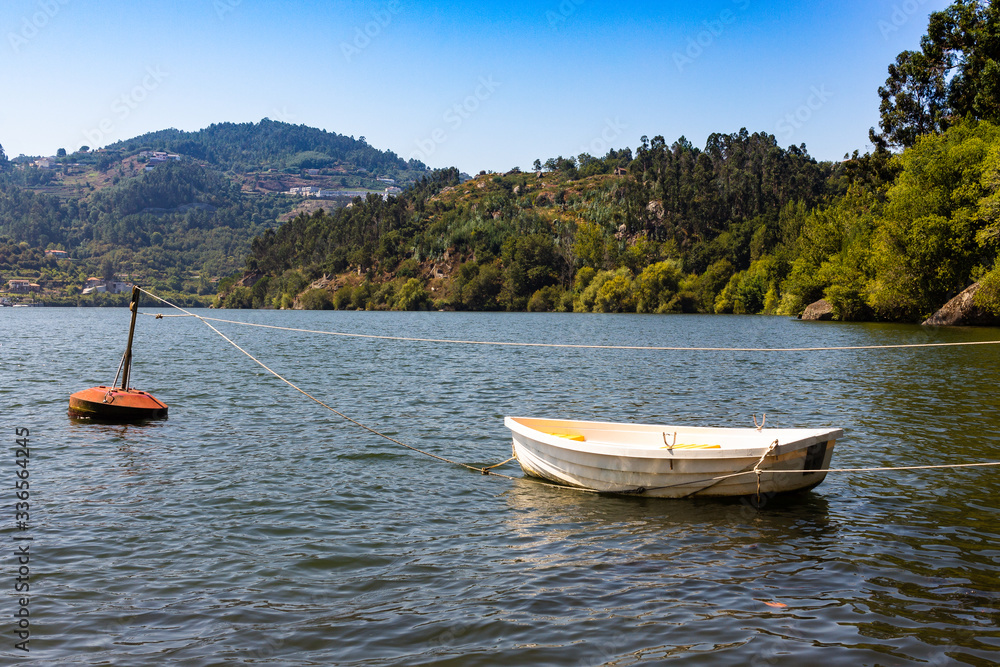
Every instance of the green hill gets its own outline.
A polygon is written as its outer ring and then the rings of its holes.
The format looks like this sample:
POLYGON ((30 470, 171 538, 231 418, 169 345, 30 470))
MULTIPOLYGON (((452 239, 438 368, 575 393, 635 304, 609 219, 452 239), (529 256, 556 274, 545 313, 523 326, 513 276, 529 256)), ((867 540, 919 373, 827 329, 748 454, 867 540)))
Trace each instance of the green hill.
MULTIPOLYGON (((226 286, 220 302, 226 306, 263 307, 301 306, 383 308, 422 306, 477 310, 585 310, 659 312, 715 312, 718 296, 735 275, 742 275, 772 250, 795 241, 808 210, 841 197, 846 187, 843 166, 814 161, 802 147, 780 148, 772 135, 742 132, 712 135, 702 150, 682 138, 669 146, 661 136, 646 141, 636 150, 611 151, 606 157, 551 158, 539 173, 488 174, 462 184, 454 170, 439 171, 398 198, 370 198, 344 210, 302 216, 255 239, 241 285, 226 286)), ((766 283, 761 294, 747 292, 730 310, 753 312, 778 309, 766 283)))
POLYGON ((87 150, 54 158, 52 164, 40 166, 26 157, 13 162, 0 158, 0 277, 5 282, 12 278, 29 278, 43 286, 46 302, 101 303, 106 297, 78 298, 87 277, 109 273, 144 283, 191 302, 209 302, 217 280, 243 267, 251 239, 297 210, 334 209, 345 205, 359 192, 384 191, 388 185, 405 187, 427 172, 423 164, 404 162, 390 152, 380 151, 359 140, 327 131, 266 120, 256 124, 218 124, 197 132, 160 131, 93 151, 87 150), (286 195, 289 188, 307 186, 324 191, 325 200, 286 195), (70 259, 45 257, 45 249, 67 250, 70 259))
POLYGON ((998 42, 1000 15, 992 4, 960 1, 932 15, 919 52, 902 51, 880 90, 880 130, 869 133, 876 152, 835 163, 816 161, 803 145, 782 148, 769 133, 712 134, 701 149, 683 138, 669 145, 662 136, 604 155, 536 160, 534 173, 483 174, 465 183, 455 168, 434 172, 347 136, 266 120, 256 124, 218 124, 197 132, 163 130, 104 148, 37 161, 0 155, 0 279, 27 278, 72 301, 88 275, 125 274, 175 299, 208 301, 218 285, 217 304, 233 307, 511 310, 599 312, 692 312, 794 314, 823 297, 835 318, 919 321, 974 283, 976 308, 1000 315, 1000 102, 998 42), (293 188, 345 194, 323 206, 284 192, 293 188), (43 251, 67 250, 69 260, 43 251))
POLYGON ((812 161, 804 146, 781 149, 771 135, 713 134, 701 150, 682 138, 670 146, 659 136, 636 149, 535 162, 536 177, 518 173, 486 175, 459 186, 455 173, 439 173, 399 198, 384 202, 371 198, 349 210, 306 214, 255 239, 243 279, 220 293, 222 304, 242 307, 437 308, 625 312, 712 312, 797 314, 815 300, 836 319, 923 320, 950 299, 974 285, 972 321, 989 321, 983 314, 1000 315, 1000 15, 997 3, 957 0, 942 11, 932 12, 918 51, 899 52, 879 93, 879 128, 868 133, 876 152, 834 164, 812 161))
POLYGON ((461 184, 454 169, 435 173, 398 198, 370 197, 348 209, 301 216, 254 239, 242 280, 222 285, 220 304, 230 307, 503 310, 654 313, 693 312, 797 315, 821 297, 829 301, 836 319, 919 322, 976 281, 978 307, 1000 315, 1000 235, 997 220, 1000 197, 1000 124, 966 118, 937 134, 927 134, 898 154, 878 152, 837 163, 817 162, 801 147, 782 148, 767 134, 712 135, 703 150, 682 139, 669 145, 660 137, 603 157, 551 158, 537 174, 487 174, 461 184))
POLYGON ((363 137, 358 139, 301 125, 293 125, 264 118, 260 123, 221 123, 193 132, 168 129, 142 135, 107 146, 108 150, 132 153, 142 150, 155 150, 183 154, 235 173, 266 169, 290 170, 336 168, 352 171, 362 169, 390 176, 402 176, 405 181, 411 172, 421 173, 427 169, 422 163, 412 160, 408 163, 389 151, 381 151, 367 144, 363 137))

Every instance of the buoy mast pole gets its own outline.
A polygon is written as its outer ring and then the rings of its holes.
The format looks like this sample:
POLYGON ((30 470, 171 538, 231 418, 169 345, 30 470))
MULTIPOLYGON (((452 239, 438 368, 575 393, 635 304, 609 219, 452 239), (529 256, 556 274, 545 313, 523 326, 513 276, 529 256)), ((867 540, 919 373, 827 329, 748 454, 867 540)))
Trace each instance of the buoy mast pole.
POLYGON ((128 383, 132 358, 132 346, 137 314, 140 292, 138 286, 134 286, 130 305, 131 319, 126 350, 123 362, 123 371, 121 389, 128 391, 128 383))

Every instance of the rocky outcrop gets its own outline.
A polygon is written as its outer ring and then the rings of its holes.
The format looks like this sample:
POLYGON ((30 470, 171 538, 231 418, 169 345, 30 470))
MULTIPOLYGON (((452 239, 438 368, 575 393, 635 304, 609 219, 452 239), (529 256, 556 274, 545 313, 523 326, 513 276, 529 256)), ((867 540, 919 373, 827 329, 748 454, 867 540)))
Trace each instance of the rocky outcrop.
POLYGON ((662 223, 665 217, 665 208, 661 200, 653 200, 648 203, 647 208, 647 212, 651 220, 657 223, 662 223))
POLYGON ((801 320, 820 321, 833 320, 833 306, 825 298, 808 305, 800 317, 801 320))
POLYGON ((542 207, 547 206, 551 206, 555 204, 555 194, 543 192, 538 195, 535 200, 535 206, 542 207))
POLYGON ((974 298, 980 283, 975 283, 947 303, 933 315, 921 324, 929 326, 1000 326, 1000 317, 984 311, 974 304, 974 298))
POLYGON ((326 275, 328 274, 323 274, 322 278, 315 281, 309 285, 308 290, 315 289, 324 289, 328 287, 333 281, 326 275))
POLYGON ((240 280, 236 282, 236 286, 252 288, 263 276, 262 273, 254 271, 245 274, 240 280))

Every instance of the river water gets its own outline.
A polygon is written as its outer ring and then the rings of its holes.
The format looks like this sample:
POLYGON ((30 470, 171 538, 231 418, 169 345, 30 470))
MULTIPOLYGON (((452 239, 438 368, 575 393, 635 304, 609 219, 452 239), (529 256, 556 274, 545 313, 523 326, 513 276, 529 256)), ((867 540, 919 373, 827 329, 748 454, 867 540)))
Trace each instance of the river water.
MULTIPOLYGON (((280 382, 196 319, 139 317, 132 384, 170 404, 169 420, 120 427, 73 421, 65 415, 70 392, 112 381, 127 337, 128 313, 123 309, 0 309, 0 431, 3 435, 0 517, 0 663, 114 665, 605 665, 660 664, 987 665, 1000 661, 1000 524, 998 468, 832 474, 814 491, 752 507, 746 502, 605 497, 539 485, 510 464, 500 470, 519 479, 488 478, 409 451, 351 425, 280 382), (16 434, 16 428, 30 431, 30 522, 15 529, 16 434), (16 649, 21 593, 16 593, 18 536, 30 539, 29 652, 16 649)), ((698 352, 489 347, 340 337, 216 324, 241 347, 330 406, 415 447, 475 466, 497 463, 511 455, 504 415, 743 427, 764 412, 770 427, 843 427, 832 463, 838 468, 1000 461, 1000 345, 816 352, 698 352)), ((395 336, 579 344, 717 347, 816 347, 1000 340, 1000 330, 803 322, 773 317, 330 312, 196 311, 204 315, 295 328, 395 336)))

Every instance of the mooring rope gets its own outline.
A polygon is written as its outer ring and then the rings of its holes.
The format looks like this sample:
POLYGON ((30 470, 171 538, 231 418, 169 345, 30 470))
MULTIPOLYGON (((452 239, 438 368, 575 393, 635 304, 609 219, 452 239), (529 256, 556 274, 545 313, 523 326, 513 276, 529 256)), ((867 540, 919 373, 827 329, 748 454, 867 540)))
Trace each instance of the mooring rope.
POLYGON ((205 320, 207 319, 192 313, 142 288, 137 288, 144 294, 201 321, 226 341, 275 377, 316 403, 349 422, 379 437, 413 451, 449 464, 458 466, 490 476, 495 476, 510 479, 516 478, 491 471, 492 469, 508 463, 511 459, 502 463, 487 467, 477 467, 451 460, 407 444, 366 425, 333 408, 284 377, 269 367, 205 320))
MULTIPOLYGON (((762 472, 760 468, 769 454, 779 445, 777 438, 766 450, 755 465, 752 472, 756 474, 757 496, 758 504, 760 503, 761 489, 761 476, 762 472)), ((763 424, 757 428, 758 433, 762 430, 763 424)), ((754 415, 755 426, 756 424, 756 419, 754 415)))
POLYGON ((464 340, 392 336, 304 329, 238 321, 195 315, 165 301, 169 305, 183 311, 185 315, 166 315, 147 313, 141 314, 158 318, 169 317, 196 317, 204 322, 211 321, 235 325, 309 334, 405 342, 512 347, 614 350, 643 351, 731 352, 806 352, 896 349, 905 349, 986 345, 1000 345, 1000 340, 878 345, 780 348, 695 347, 667 346, 638 346, 583 344, 537 343, 519 342, 464 340))
MULTIPOLYGON (((769 449, 755 465, 753 469, 745 470, 739 472, 694 480, 690 480, 662 486, 652 487, 644 487, 631 491, 622 492, 629 495, 640 495, 649 491, 668 489, 712 482, 707 486, 713 486, 717 483, 724 480, 749 475, 757 475, 758 486, 757 495, 759 500, 761 491, 760 486, 760 475, 769 473, 778 474, 797 474, 859 472, 887 472, 921 470, 938 469, 947 469, 1000 466, 1000 461, 975 463, 888 467, 848 468, 833 468, 809 470, 800 470, 763 469, 759 467, 771 450, 769 449)), ((581 487, 566 487, 591 492, 602 493, 598 491, 581 487)), ((697 489, 691 493, 697 493, 709 487, 705 486, 697 489)))
MULTIPOLYGON (((991 467, 1000 466, 1000 461, 987 462, 956 464, 948 464, 913 466, 853 468, 833 468, 809 470, 796 470, 762 469, 761 473, 787 474, 820 473, 866 472, 899 471, 966 468, 977 467, 991 467)), ((725 479, 750 474, 755 474, 755 470, 749 470, 719 477, 712 479, 725 479)))

